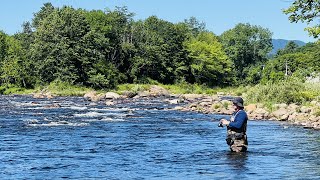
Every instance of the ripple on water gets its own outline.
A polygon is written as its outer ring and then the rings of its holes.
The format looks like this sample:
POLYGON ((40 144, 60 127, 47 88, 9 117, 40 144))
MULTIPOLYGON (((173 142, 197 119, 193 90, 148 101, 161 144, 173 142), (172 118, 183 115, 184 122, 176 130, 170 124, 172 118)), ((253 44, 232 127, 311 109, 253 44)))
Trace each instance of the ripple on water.
POLYGON ((63 121, 58 121, 56 122, 43 123, 39 124, 28 124, 28 126, 33 127, 48 127, 63 126, 87 126, 90 124, 88 123, 75 123, 63 121))
POLYGON ((109 107, 97 103, 91 104, 81 98, 63 97, 50 100, 38 100, 31 97, 13 97, 5 96, 8 101, 12 100, 11 104, 0 102, 1 106, 0 123, 1 130, 0 153, 1 179, 57 179, 61 178, 78 179, 318 179, 320 175, 319 164, 320 132, 288 125, 284 128, 276 122, 264 121, 249 121, 248 126, 249 149, 248 153, 231 153, 225 143, 225 129, 217 127, 219 116, 188 112, 181 112, 165 109, 169 106, 160 99, 144 101, 140 100, 134 100, 109 107), (59 108, 41 108, 46 105, 55 103, 60 104, 59 108))
POLYGON ((106 113, 102 113, 93 111, 94 112, 81 113, 77 113, 73 115, 76 117, 98 117, 108 115, 106 113))

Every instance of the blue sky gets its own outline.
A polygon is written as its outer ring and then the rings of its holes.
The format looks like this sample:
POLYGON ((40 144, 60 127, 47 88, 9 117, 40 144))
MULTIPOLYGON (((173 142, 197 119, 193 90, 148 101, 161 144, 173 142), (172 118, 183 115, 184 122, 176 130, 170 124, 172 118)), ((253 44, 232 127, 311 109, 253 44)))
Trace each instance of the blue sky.
POLYGON ((308 33, 303 29, 308 25, 300 23, 290 23, 286 14, 282 14, 282 10, 290 6, 293 0, 1 0, 0 13, 0 29, 6 33, 11 35, 17 32, 21 31, 21 26, 24 21, 31 21, 34 13, 38 12, 45 2, 51 2, 55 7, 59 7, 66 5, 89 10, 96 9, 104 10, 106 7, 112 10, 117 6, 127 6, 129 11, 135 13, 134 19, 145 19, 151 15, 155 15, 159 18, 175 23, 180 22, 193 16, 199 20, 206 23, 206 28, 218 35, 227 30, 234 28, 237 23, 249 23, 252 25, 258 25, 269 29, 273 34, 273 39, 301 40, 305 42, 315 42, 314 38, 308 36, 308 33))

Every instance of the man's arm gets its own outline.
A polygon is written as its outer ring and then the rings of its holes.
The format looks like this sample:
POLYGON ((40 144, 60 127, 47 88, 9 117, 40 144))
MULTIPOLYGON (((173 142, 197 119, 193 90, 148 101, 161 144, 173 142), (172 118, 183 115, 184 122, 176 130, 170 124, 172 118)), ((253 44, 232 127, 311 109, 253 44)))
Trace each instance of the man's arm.
POLYGON ((234 128, 240 129, 245 121, 247 117, 246 113, 243 111, 241 112, 239 112, 235 118, 235 120, 234 121, 229 123, 229 127, 234 128))

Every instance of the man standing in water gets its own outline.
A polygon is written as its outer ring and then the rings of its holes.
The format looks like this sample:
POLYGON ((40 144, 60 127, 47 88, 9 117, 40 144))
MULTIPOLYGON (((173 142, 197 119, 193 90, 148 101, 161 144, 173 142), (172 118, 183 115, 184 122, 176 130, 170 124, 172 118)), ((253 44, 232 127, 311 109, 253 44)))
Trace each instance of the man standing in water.
POLYGON ((243 152, 247 151, 248 144, 247 139, 246 131, 247 125, 247 121, 248 119, 247 114, 244 110, 244 103, 242 98, 241 97, 237 97, 232 100, 234 108, 235 111, 231 117, 230 121, 221 118, 219 126, 221 127, 224 125, 228 126, 227 127, 227 135, 226 139, 227 143, 230 147, 231 151, 238 152, 243 152))

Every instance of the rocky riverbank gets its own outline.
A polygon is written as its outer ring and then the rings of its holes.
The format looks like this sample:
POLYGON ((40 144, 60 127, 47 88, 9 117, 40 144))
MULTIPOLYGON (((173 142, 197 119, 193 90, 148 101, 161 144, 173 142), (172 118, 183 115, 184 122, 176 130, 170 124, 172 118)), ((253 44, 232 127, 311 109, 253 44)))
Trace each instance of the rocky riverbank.
MULTIPOLYGON (((116 103, 119 103, 129 99, 143 98, 147 99, 157 97, 163 97, 164 102, 175 105, 173 109, 183 111, 193 111, 203 113, 210 113, 232 115, 233 109, 231 101, 232 97, 221 93, 214 95, 190 94, 185 94, 181 95, 171 94, 165 89, 159 86, 151 86, 148 91, 134 92, 126 91, 119 94, 113 92, 109 92, 104 94, 93 91, 86 93, 83 98, 93 102, 104 101, 107 107, 116 103)), ((312 101, 309 106, 304 106, 293 104, 274 104, 270 110, 261 104, 245 104, 245 108, 250 120, 269 120, 284 121, 296 125, 302 126, 306 128, 320 129, 320 102, 312 101)), ((35 98, 53 98, 53 95, 48 92, 43 92, 34 95, 35 98)))
MULTIPOLYGON (((310 106, 301 106, 294 104, 274 104, 271 111, 269 110, 261 104, 249 104, 244 107, 246 111, 250 120, 268 120, 283 121, 287 122, 291 124, 302 126, 306 128, 320 129, 320 117, 318 113, 319 112, 320 102, 313 101, 310 106)), ((220 96, 216 95, 212 96, 205 96, 199 97, 192 95, 182 95, 183 99, 185 99, 188 103, 183 106, 176 106, 175 109, 185 111, 195 111, 203 113, 207 113, 224 114, 231 115, 233 111, 231 110, 233 109, 231 101, 225 98, 225 96, 220 96)))

